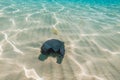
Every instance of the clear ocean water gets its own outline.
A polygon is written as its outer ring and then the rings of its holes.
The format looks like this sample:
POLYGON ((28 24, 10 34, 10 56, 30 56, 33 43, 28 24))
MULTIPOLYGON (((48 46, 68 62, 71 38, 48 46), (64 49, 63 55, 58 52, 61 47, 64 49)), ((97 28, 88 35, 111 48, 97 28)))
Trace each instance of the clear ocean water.
POLYGON ((120 80, 120 50, 120 0, 0 0, 0 80, 120 80), (50 57, 46 61, 41 61, 37 58, 40 54, 40 48, 45 41, 53 38, 58 39, 64 41, 65 45, 66 53, 65 51, 65 56, 61 64, 56 64, 56 58, 50 57))

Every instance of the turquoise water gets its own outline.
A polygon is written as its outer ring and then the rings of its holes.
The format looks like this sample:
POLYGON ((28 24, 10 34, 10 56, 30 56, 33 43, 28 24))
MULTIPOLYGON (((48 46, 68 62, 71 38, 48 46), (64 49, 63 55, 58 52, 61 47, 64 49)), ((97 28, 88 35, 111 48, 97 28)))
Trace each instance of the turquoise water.
POLYGON ((120 0, 0 0, 0 80, 120 80, 119 74, 120 74, 120 44, 120 0), (65 42, 66 53, 64 58, 62 64, 57 64, 55 58, 50 57, 43 62, 38 59, 38 57, 40 54, 40 48, 45 41, 52 38, 59 39, 65 42))

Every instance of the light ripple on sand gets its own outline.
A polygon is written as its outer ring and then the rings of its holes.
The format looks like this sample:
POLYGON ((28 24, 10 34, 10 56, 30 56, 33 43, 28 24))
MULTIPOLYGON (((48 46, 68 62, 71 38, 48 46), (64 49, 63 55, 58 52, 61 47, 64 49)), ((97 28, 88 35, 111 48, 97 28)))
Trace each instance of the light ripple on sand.
MULTIPOLYGON (((104 38, 100 36, 108 37, 105 41, 109 44, 110 38, 115 36, 114 41, 119 41, 119 38, 115 38, 119 36, 120 32, 119 31, 119 14, 117 13, 113 10, 100 6, 94 6, 86 5, 82 6, 82 4, 78 5, 77 4, 75 5, 71 3, 63 4, 62 5, 59 1, 57 2, 52 0, 53 3, 55 3, 56 7, 51 5, 51 3, 43 2, 45 3, 39 2, 39 3, 38 7, 34 2, 37 2, 35 1, 31 0, 30 3, 26 1, 26 2, 19 1, 15 0, 11 0, 12 3, 10 4, 10 0, 4 4, 9 4, 8 6, 1 4, 5 6, 0 10, 0 17, 4 16, 9 18, 4 18, 10 21, 10 27, 3 31, 1 31, 3 38, 0 36, 3 39, 0 43, 0 61, 1 59, 0 68, 3 62, 5 65, 2 66, 7 68, 5 69, 7 70, 3 71, 4 74, 11 65, 14 67, 12 64, 16 64, 21 67, 16 69, 20 72, 22 68, 23 73, 26 73, 22 76, 18 77, 18 79, 22 77, 27 77, 26 80, 33 79, 37 80, 41 80, 44 79, 40 77, 43 77, 48 80, 56 80, 56 77, 58 80, 62 80, 62 79, 66 80, 68 79, 73 80, 73 78, 76 80, 119 80, 120 78, 120 77, 115 74, 119 74, 119 54, 120 54, 119 50, 113 51, 102 46, 101 47, 102 42, 101 40, 99 44, 94 38, 100 38, 104 40, 105 39, 104 38), (66 54, 62 64, 58 66, 55 62, 55 61, 56 60, 51 58, 43 62, 39 61, 38 58, 40 49, 39 48, 45 40, 49 39, 53 39, 51 38, 59 38, 65 42, 66 50, 66 54), (14 57, 11 58, 7 58, 7 56, 2 56, 3 53, 4 55, 4 43, 6 42, 12 46, 13 50, 23 56, 19 56, 15 57, 14 56, 11 52, 8 53, 14 57), (34 13, 37 17, 36 13, 37 13, 43 16, 48 22, 53 19, 55 20, 54 22, 49 24, 46 27, 47 22, 45 21, 42 22, 46 22, 44 24, 40 23, 39 17, 34 18, 34 13), (52 16, 52 19, 48 20, 48 19, 47 15, 48 15, 52 16), (60 35, 51 35, 54 34, 58 34, 58 33, 60 29, 61 33, 60 35), (59 9, 56 12, 55 10, 51 11, 49 11, 55 8, 59 9), (19 44, 20 49, 18 49, 16 45, 17 45, 19 44), (53 31, 49 33, 52 27, 53 31), (39 44, 40 42, 40 46, 36 46, 36 44, 39 44), (42 9, 38 8, 42 5, 42 9), (70 64, 68 64, 69 60, 71 60, 70 64), (102 58, 100 57, 95 57, 98 56, 103 56, 102 58), (97 50, 91 50, 91 48, 95 49, 97 50), (19 41, 19 40, 25 40, 20 42, 19 41), (107 57, 104 55, 109 54, 107 57), (27 37, 31 37, 28 40, 27 37), (64 76, 66 75, 72 75, 70 76, 64 76), (48 7, 49 4, 51 8, 48 7), (25 65, 20 65, 21 63, 25 65), (5 64, 10 64, 7 66, 5 64), (34 37, 37 36, 37 39, 34 37), (18 41, 15 39, 18 38, 18 41), (32 24, 32 28, 30 27, 32 24), (41 74, 43 75, 38 76, 41 74), (13 16, 10 15, 13 14, 13 16), (79 74, 76 73, 79 72, 79 74), (8 9, 9 11, 7 12, 8 9), (112 16, 115 15, 114 17, 112 16), (28 26, 27 28, 25 27, 28 26), (26 35, 23 34, 25 33, 26 35), (7 35, 10 34, 9 36, 7 35), (78 37, 73 37, 76 36, 78 37), (78 42, 73 42, 76 41, 78 42), (68 62, 67 60, 68 57, 68 62), (38 75, 37 72, 39 73, 38 75), (53 74, 48 74, 51 73, 53 74)), ((16 74, 13 69, 13 73, 10 70, 10 74, 16 74)), ((108 45, 103 43, 103 44, 107 46, 111 46, 113 45, 108 45)), ((2 74, 2 76, 7 77, 7 75, 2 74)), ((117 44, 112 47, 116 46, 120 46, 117 44)), ((0 1, 0 3, 3 2, 5 1, 0 1)), ((5 22, 6 25, 6 20, 2 22, 5 22)), ((113 43, 111 39, 112 44, 114 44, 114 42, 113 43)), ((3 26, 4 27, 7 25, 3 26)))
POLYGON ((2 11, 1 13, 0 11, 0 17, 4 16, 3 15, 2 11))
POLYGON ((24 55, 24 53, 15 46, 12 42, 8 40, 8 37, 6 33, 2 32, 2 33, 4 36, 6 41, 12 46, 14 51, 21 54, 22 55, 24 55))
POLYGON ((60 32, 57 28, 56 26, 60 23, 57 17, 56 18, 56 13, 53 13, 53 17, 55 18, 56 22, 53 26, 52 29, 53 34, 58 35, 60 32))
POLYGON ((1 56, 3 52, 2 45, 0 45, 0 54, 1 56))
POLYGON ((15 20, 11 18, 10 20, 12 23, 14 27, 16 25, 15 20))
POLYGON ((28 78, 32 78, 36 80, 44 80, 44 79, 39 77, 39 76, 34 69, 28 69, 24 66, 23 68, 25 72, 25 76, 28 78))
POLYGON ((101 50, 109 53, 115 55, 116 54, 120 54, 120 52, 114 52, 108 49, 101 47, 95 40, 91 40, 92 42, 98 46, 101 50))
POLYGON ((68 57, 72 60, 74 61, 72 62, 74 62, 78 65, 81 70, 81 73, 79 73, 79 79, 82 80, 87 80, 85 79, 90 80, 96 79, 94 80, 106 80, 103 78, 99 77, 95 75, 91 75, 87 73, 86 69, 81 65, 80 64, 80 63, 71 56, 68 57))

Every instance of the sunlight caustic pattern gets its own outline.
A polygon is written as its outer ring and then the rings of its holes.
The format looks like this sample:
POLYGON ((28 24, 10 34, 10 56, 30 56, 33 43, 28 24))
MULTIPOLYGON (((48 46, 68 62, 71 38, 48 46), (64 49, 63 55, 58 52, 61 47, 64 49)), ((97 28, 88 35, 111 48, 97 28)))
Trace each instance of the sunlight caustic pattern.
POLYGON ((120 60, 119 62, 120 56, 120 16, 120 4, 119 0, 107 0, 109 2, 105 2, 106 0, 1 0, 0 3, 0 72, 1 70, 0 76, 0 80, 57 80, 120 80, 120 70, 119 65, 120 67, 120 60), (64 41, 66 50, 64 58, 62 64, 57 64, 55 58, 50 57, 43 62, 38 59, 40 52, 40 48, 45 41, 52 38, 59 39, 64 41))

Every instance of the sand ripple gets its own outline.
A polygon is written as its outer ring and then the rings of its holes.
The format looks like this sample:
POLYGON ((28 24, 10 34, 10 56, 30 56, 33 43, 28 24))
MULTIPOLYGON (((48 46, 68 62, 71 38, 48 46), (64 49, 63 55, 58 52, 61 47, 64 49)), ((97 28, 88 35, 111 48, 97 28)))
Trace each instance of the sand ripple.
POLYGON ((115 2, 118 0, 113 1, 111 5, 109 1, 105 6, 100 0, 100 3, 95 2, 91 3, 79 0, 77 2, 64 0, 58 1, 60 0, 26 0, 28 1, 20 0, 1 0, 0 3, 0 69, 1 73, 0 76, 0 80, 57 80, 120 80, 119 73, 120 75, 120 61, 119 63, 120 55, 120 18, 119 3, 115 2), (65 46, 66 52, 65 57, 62 64, 57 64, 55 58, 50 57, 43 62, 38 59, 40 52, 40 48, 45 41, 52 38, 59 39, 65 42, 65 46))

